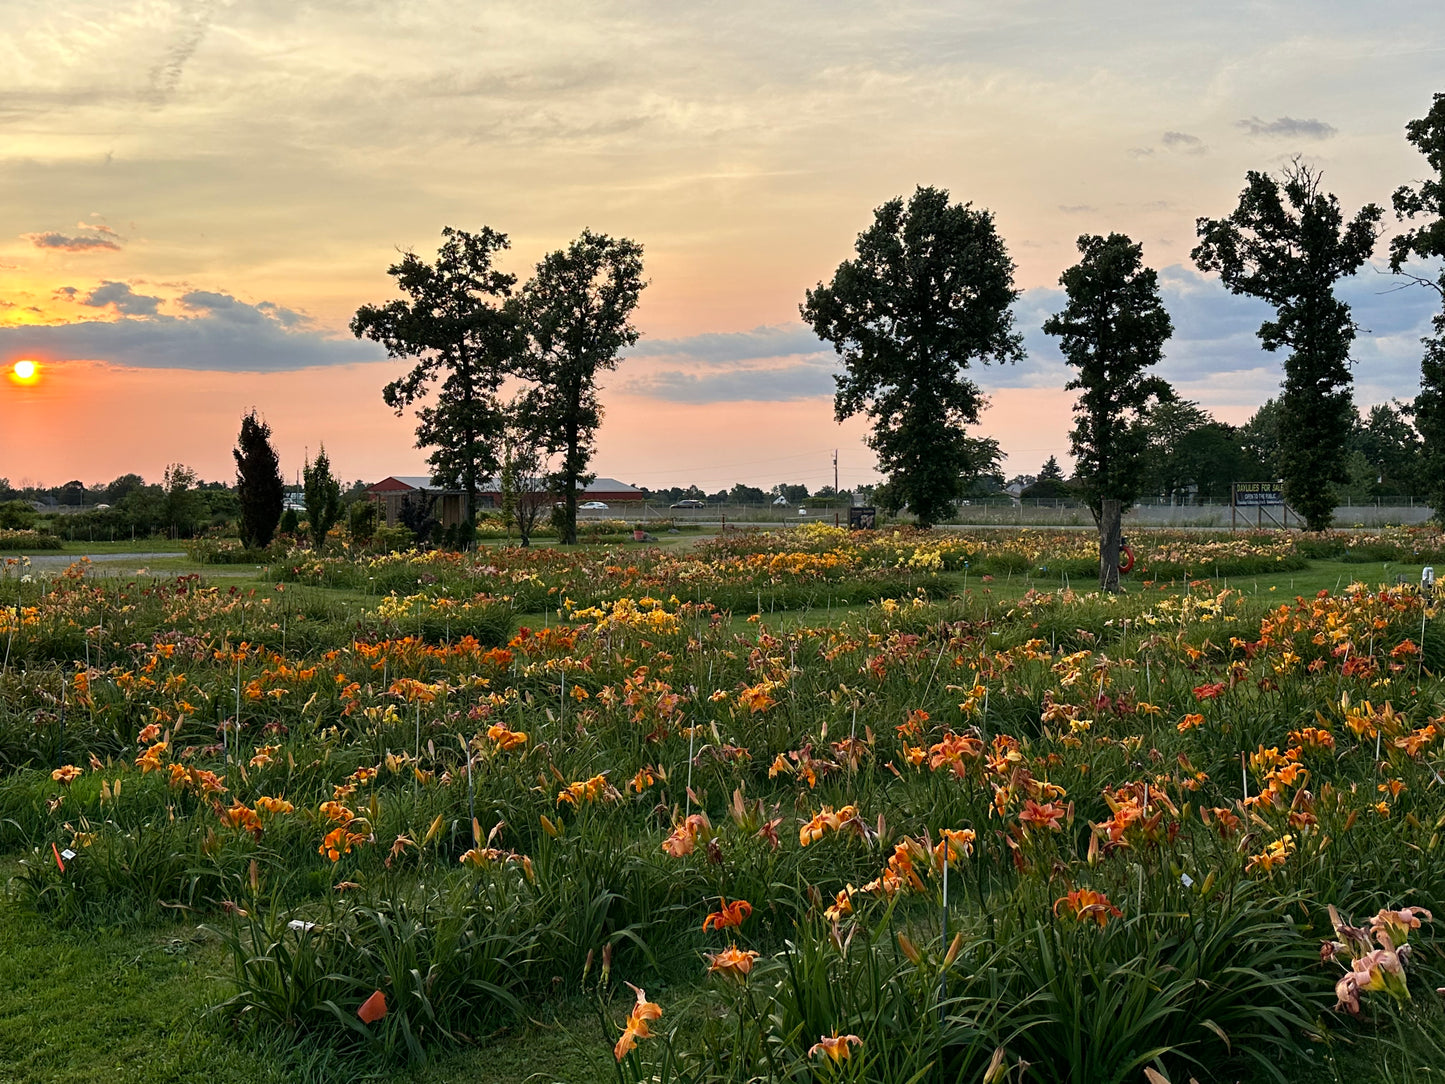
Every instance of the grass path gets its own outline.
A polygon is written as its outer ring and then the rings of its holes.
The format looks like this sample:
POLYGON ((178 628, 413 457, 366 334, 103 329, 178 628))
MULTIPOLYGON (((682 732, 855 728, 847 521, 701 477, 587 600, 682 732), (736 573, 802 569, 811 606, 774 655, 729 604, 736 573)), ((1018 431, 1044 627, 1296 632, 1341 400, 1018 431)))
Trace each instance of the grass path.
MULTIPOLYGON (((62 929, 24 912, 8 893, 0 897, 0 1084, 324 1084, 365 1080, 443 1084, 482 1081, 510 1084, 588 1081, 593 1073, 578 1046, 579 1039, 605 1053, 607 1044, 589 1007, 565 1002, 555 1007, 558 1018, 502 1033, 422 1067, 368 1066, 364 1060, 338 1058, 326 1046, 233 1039, 204 1014, 207 1007, 226 996, 225 961, 220 943, 191 922, 127 929, 62 929)), ((8 882, 20 868, 11 857, 0 863, 0 878, 8 882)))

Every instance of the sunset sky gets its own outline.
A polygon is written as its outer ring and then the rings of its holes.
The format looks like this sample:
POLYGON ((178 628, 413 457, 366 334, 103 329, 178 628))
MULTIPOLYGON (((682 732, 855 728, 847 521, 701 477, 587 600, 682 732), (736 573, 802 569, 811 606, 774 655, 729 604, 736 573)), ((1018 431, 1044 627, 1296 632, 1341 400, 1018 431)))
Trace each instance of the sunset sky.
MULTIPOLYGON (((1261 353, 1253 332, 1267 311, 1192 270, 1195 218, 1231 211, 1248 169, 1275 170, 1298 154, 1319 168, 1348 213, 1422 177, 1427 165, 1402 134, 1445 87, 1445 23, 1437 0, 1149 5, 1104 2, 796 3, 434 3, 429 0, 9 0, 0 42, 0 368, 35 358, 37 379, 0 378, 0 474, 14 483, 104 482, 131 470, 157 481, 170 461, 228 481, 240 416, 254 406, 271 424, 288 478, 321 441, 346 480, 425 472, 409 423, 382 405, 379 388, 403 368, 346 331, 356 307, 393 297, 386 269, 402 249, 431 257, 443 226, 508 232, 507 267, 524 279, 537 259, 589 227, 643 243, 649 283, 636 319, 645 337, 607 380, 596 471, 640 485, 830 484, 835 446, 844 485, 874 478, 862 421, 832 421, 833 353, 798 321, 803 291, 831 275, 881 202, 928 183, 994 213, 1025 292, 1015 311, 1030 359, 975 373, 992 400, 980 431, 1001 439, 1010 476, 1067 451, 1067 369, 1038 325, 1062 303, 1057 281, 1081 232, 1124 231, 1143 244, 1177 328, 1162 375, 1224 420, 1240 423, 1279 386, 1281 357, 1261 353)), ((1422 289, 1400 290, 1378 262, 1342 288, 1364 329, 1354 352, 1359 404, 1413 397, 1434 297, 1422 289)))

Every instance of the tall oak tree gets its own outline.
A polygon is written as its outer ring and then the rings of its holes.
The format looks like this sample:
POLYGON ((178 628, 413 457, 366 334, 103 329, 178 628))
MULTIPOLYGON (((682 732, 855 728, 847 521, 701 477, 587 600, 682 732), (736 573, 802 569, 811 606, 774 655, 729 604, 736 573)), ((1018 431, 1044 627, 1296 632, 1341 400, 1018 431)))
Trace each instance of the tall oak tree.
POLYGON ((1280 465, 1287 498, 1312 531, 1330 526, 1336 501, 1332 483, 1346 480, 1347 444, 1354 422, 1349 352, 1357 330, 1349 306, 1334 295, 1335 283, 1359 269, 1372 254, 1383 211, 1369 203, 1346 222, 1335 195, 1321 192, 1319 172, 1298 160, 1285 168, 1281 179, 1250 170, 1236 210, 1223 219, 1199 218, 1196 225, 1199 244, 1191 254, 1200 270, 1217 272, 1230 292, 1260 298, 1275 307, 1276 317, 1261 324, 1258 334, 1265 351, 1288 348, 1280 407, 1280 465))
POLYGON ((920 186, 906 203, 898 197, 876 209, 873 224, 856 238, 856 257, 839 265, 831 282, 808 291, 799 311, 820 338, 832 343, 846 370, 836 377, 835 416, 839 422, 863 412, 873 423, 868 445, 874 449, 894 500, 911 508, 921 526, 930 526, 950 514, 970 483, 993 463, 988 448, 966 435, 966 426, 977 423, 985 399, 977 385, 964 374, 974 362, 1011 362, 1023 357, 1021 336, 1013 330, 1014 268, 989 212, 950 202, 948 190, 920 186))

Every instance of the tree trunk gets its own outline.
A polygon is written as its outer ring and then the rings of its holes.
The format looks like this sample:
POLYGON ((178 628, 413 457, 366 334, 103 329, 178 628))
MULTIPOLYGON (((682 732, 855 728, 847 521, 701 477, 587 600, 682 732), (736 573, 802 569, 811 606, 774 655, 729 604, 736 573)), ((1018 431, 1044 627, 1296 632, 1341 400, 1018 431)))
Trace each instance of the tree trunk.
POLYGON ((1100 566, 1099 587, 1109 593, 1119 593, 1119 565, 1121 545, 1121 517, 1120 502, 1116 500, 1102 500, 1099 524, 1100 546, 1100 566))

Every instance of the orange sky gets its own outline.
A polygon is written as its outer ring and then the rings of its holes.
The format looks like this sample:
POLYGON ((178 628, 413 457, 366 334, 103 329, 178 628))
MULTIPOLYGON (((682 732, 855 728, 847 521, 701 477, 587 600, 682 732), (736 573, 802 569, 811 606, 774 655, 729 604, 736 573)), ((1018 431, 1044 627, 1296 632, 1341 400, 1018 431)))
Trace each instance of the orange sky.
MULTIPOLYGON (((45 369, 33 386, 0 379, 0 474, 15 483, 103 482, 131 470, 156 480, 171 461, 226 479, 240 416, 254 405, 272 425, 288 477, 320 441, 346 479, 423 471, 408 425, 380 404, 379 387, 402 371, 345 331, 355 308, 393 296, 385 270, 401 248, 431 255, 443 225, 499 228, 513 237, 505 265, 519 274, 587 226, 643 242, 650 283, 636 318, 645 340, 609 379, 595 470, 642 485, 826 482, 838 446, 844 483, 873 477, 862 423, 833 424, 827 349, 801 340, 796 308, 806 289, 830 275, 881 201, 931 183, 992 212, 1017 266, 1029 363, 974 375, 992 401, 980 431, 1001 439, 1009 475, 1066 452, 1069 405, 1056 352, 1037 330, 1079 232, 1128 231, 1162 271, 1177 330, 1166 376, 1224 420, 1239 422, 1277 386, 1279 358, 1260 355, 1252 333, 1262 315, 1187 270, 1196 216, 1227 213, 1249 168, 1272 169, 1301 153, 1350 210, 1419 177, 1425 165, 1401 134, 1444 86, 1445 25, 1433 0, 1405 0, 1379 10, 1343 0, 1150 8, 1119 2, 765 4, 482 2, 462 7, 430 0, 362 9, 337 2, 228 4, 181 0, 26 0, 0 26, 8 82, 0 103, 0 364, 37 355, 45 369)), ((1428 303, 1388 297, 1371 269, 1351 295, 1369 331, 1357 348, 1361 403, 1413 395, 1428 303)))

